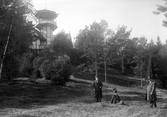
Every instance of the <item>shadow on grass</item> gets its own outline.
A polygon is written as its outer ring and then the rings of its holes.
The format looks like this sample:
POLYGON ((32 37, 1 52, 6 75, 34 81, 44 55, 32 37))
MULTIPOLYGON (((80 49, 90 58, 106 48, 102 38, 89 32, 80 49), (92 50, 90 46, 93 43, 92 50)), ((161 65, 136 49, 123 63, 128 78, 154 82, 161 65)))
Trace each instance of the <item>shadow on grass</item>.
MULTIPOLYGON (((135 86, 139 86, 141 85, 141 81, 140 80, 130 79, 129 78, 125 76, 120 76, 118 79, 118 76, 114 76, 108 75, 107 78, 107 83, 113 84, 121 86, 131 87, 135 86)), ((93 81, 95 77, 95 74, 94 73, 90 73, 84 72, 86 73, 76 73, 73 75, 77 78, 82 79, 89 80, 93 81)), ((105 77, 104 74, 98 74, 99 79, 102 83, 103 82, 105 81, 105 77)), ((143 85, 145 85, 148 83, 143 82, 143 85)))
MULTIPOLYGON (((51 85, 37 84, 19 83, 15 83, 11 85, 1 85, 0 92, 0 108, 26 108, 26 109, 38 107, 42 106, 53 105, 61 103, 66 103, 76 98, 82 97, 83 96, 89 93, 86 88, 85 88, 80 84, 75 84, 73 87, 72 85, 68 87, 69 86, 59 86, 51 85)), ((71 83, 73 82, 75 81, 71 81, 71 83)), ((77 82, 76 80, 75 82, 77 82)))
POLYGON ((78 83, 89 85, 91 85, 91 83, 89 82, 78 80, 74 80, 70 79, 69 82, 78 83))
MULTIPOLYGON (((143 93, 136 92, 132 92, 128 91, 130 92, 119 92, 118 96, 119 95, 121 99, 121 100, 126 101, 145 101, 145 94, 143 93)), ((111 99, 113 95, 114 94, 108 94, 103 96, 106 101, 111 101, 111 99)))
POLYGON ((36 117, 36 116, 24 115, 20 115, 18 116, 16 117, 36 117))
POLYGON ((121 99, 125 101, 145 101, 145 98, 142 96, 121 96, 121 99))
POLYGON ((144 93, 133 91, 125 91, 127 92, 123 91, 125 92, 121 92, 121 94, 125 94, 132 95, 130 94, 134 95, 138 95, 141 96, 142 95, 143 97, 144 93))
POLYGON ((96 99, 94 97, 93 99, 93 95, 92 98, 82 100, 83 103, 89 104, 96 103, 96 99))

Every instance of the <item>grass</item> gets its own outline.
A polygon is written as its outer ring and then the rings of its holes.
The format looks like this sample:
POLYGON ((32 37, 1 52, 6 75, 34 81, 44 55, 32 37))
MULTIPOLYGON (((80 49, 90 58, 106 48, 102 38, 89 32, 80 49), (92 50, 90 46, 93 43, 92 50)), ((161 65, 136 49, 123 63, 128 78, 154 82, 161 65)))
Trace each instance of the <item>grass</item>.
POLYGON ((1 83, 0 86, 0 116, 5 117, 153 117, 151 116, 158 117, 166 117, 167 114, 166 109, 166 105, 163 103, 167 100, 158 99, 158 108, 153 109, 149 108, 149 103, 144 100, 145 88, 138 86, 137 87, 131 86, 119 85, 102 83, 104 84, 103 91, 103 98, 102 103, 96 103, 94 97, 94 93, 92 89, 92 80, 89 80, 90 77, 85 77, 85 79, 79 79, 73 78, 68 82, 67 82, 66 86, 58 86, 50 85, 49 82, 33 84, 27 80, 22 82, 18 81, 14 83, 1 83), (116 87, 121 98, 125 103, 125 105, 110 104, 110 100, 113 93, 112 90, 115 86, 116 87))
MULTIPOLYGON (((141 80, 136 78, 130 78, 126 76, 120 75, 107 75, 107 83, 118 85, 120 86, 131 87, 141 86, 141 80)), ((93 81, 95 77, 95 73, 90 73, 86 72, 84 73, 80 73, 76 72, 78 73, 74 73, 74 76, 81 79, 89 80, 93 81)), ((105 77, 104 74, 98 74, 99 79, 102 83, 103 82, 105 81, 105 77)), ((143 85, 146 86, 147 84, 147 82, 143 81, 143 85)))

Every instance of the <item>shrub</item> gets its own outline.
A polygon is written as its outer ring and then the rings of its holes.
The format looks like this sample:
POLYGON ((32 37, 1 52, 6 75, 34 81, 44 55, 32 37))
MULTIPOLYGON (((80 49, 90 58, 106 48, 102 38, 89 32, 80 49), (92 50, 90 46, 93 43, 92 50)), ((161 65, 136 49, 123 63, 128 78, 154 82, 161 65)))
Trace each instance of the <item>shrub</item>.
POLYGON ((67 64, 63 64, 63 67, 60 73, 60 76, 64 78, 65 81, 68 81, 70 77, 71 73, 71 65, 67 64))
POLYGON ((19 57, 19 76, 24 77, 28 77, 32 75, 32 72, 33 68, 31 59, 33 58, 33 53, 25 53, 24 55, 19 57))
POLYGON ((39 69, 44 59, 43 57, 36 57, 33 61, 33 67, 32 78, 39 78, 43 77, 41 74, 40 69, 39 69))
POLYGON ((51 61, 47 59, 48 60, 44 60, 41 65, 39 69, 41 73, 41 75, 47 79, 52 81, 52 84, 65 85, 65 80, 66 82, 68 78, 71 73, 72 72, 67 71, 69 70, 69 66, 66 64, 64 64, 64 65, 59 62, 55 60, 56 61, 51 61))
POLYGON ((10 56, 6 56, 3 66, 2 73, 2 78, 5 80, 11 80, 16 77, 17 77, 19 72, 19 68, 18 61, 16 57, 12 55, 8 55, 10 56))

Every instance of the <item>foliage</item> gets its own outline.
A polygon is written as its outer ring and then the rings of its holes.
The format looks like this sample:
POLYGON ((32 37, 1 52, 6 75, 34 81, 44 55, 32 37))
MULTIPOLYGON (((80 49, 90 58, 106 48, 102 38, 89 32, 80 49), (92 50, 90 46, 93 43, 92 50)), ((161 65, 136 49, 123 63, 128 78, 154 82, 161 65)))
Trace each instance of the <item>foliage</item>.
POLYGON ((166 60, 162 58, 162 54, 165 48, 161 42, 159 37, 157 37, 157 39, 156 44, 152 39, 149 43, 145 37, 136 37, 131 39, 130 36, 132 30, 127 30, 127 27, 125 26, 118 27, 116 32, 110 31, 112 30, 108 28, 108 25, 105 20, 100 22, 94 22, 89 26, 85 26, 85 29, 81 30, 80 31, 76 38, 75 48, 84 53, 81 57, 85 57, 88 59, 85 62, 80 65, 83 69, 83 71, 88 71, 93 70, 92 66, 94 66, 94 64, 97 60, 98 65, 97 67, 99 72, 102 73, 104 72, 104 61, 108 62, 107 63, 107 70, 111 69, 122 70, 122 73, 127 74, 135 75, 135 76, 143 78, 148 78, 150 75, 153 79, 157 78, 157 74, 162 83, 165 79, 166 73, 161 69, 166 69, 165 66, 166 64, 161 65, 166 60), (160 76, 160 73, 164 75, 160 76), (105 33, 108 32, 110 33, 105 33))
POLYGON ((160 50, 158 55, 157 58, 157 64, 158 62, 156 72, 160 81, 161 81, 163 87, 166 87, 167 79, 167 44, 166 44, 162 46, 161 50, 160 50))
POLYGON ((126 58, 127 55, 128 57, 131 53, 130 49, 131 50, 133 48, 129 48, 133 46, 134 45, 130 46, 129 47, 130 43, 131 42, 132 42, 129 38, 131 31, 132 30, 127 30, 127 27, 123 25, 124 26, 118 27, 117 31, 114 35, 113 37, 109 38, 108 45, 108 46, 110 53, 109 51, 108 56, 111 57, 107 59, 109 59, 111 64, 113 63, 117 65, 115 66, 120 66, 121 70, 122 68, 122 73, 124 73, 125 67, 125 61, 129 61, 126 58), (113 61, 115 62, 112 62, 113 61))
POLYGON ((83 52, 82 52, 75 48, 72 48, 70 51, 69 55, 70 57, 70 64, 76 66, 84 63, 89 62, 87 58, 81 55, 83 55, 83 52))
MULTIPOLYGON (((20 58, 19 56, 20 56, 29 50, 29 46, 31 45, 32 41, 32 33, 31 31, 33 27, 32 25, 27 23, 26 18, 26 14, 30 13, 31 11, 29 7, 27 6, 26 1, 22 0, 4 0, 0 2, 0 33, 1 31, 0 38, 0 46, 2 47, 0 51, 1 56, 2 58, 4 56, 4 60, 1 58, 1 65, 4 61, 4 66, 2 70, 2 74, 3 78, 9 78, 10 80, 11 75, 8 74, 14 74, 18 73, 19 65, 18 63, 20 58), (2 55, 4 52, 4 48, 7 47, 7 52, 6 50, 5 55, 6 56, 2 55), (12 29, 10 35, 9 34, 9 29, 12 25, 12 29), (7 44, 7 39, 9 36, 9 42, 8 47, 7 44), (15 70, 10 70, 10 69, 14 69, 15 70)), ((13 75, 14 78, 17 75, 13 75)))
POLYGON ((91 65, 95 65, 93 66, 97 68, 96 63, 99 64, 101 64, 104 60, 104 53, 105 43, 109 37, 113 34, 111 29, 108 28, 108 23, 104 20, 102 20, 99 22, 94 21, 90 26, 85 26, 85 29, 80 30, 78 35, 76 37, 75 48, 84 53, 82 56, 83 57, 87 58, 87 62, 85 62, 85 64, 86 66, 91 65))
POLYGON ((63 31, 61 32, 59 32, 54 38, 51 44, 53 51, 57 52, 59 54, 64 54, 64 53, 68 54, 70 49, 73 47, 72 41, 68 38, 68 34, 67 34, 63 31))
POLYGON ((2 76, 3 80, 11 80, 19 75, 18 72, 19 74, 19 65, 18 67, 19 62, 17 61, 18 59, 16 56, 12 55, 8 56, 10 55, 6 56, 6 59, 4 61, 3 72, 2 76))
POLYGON ((21 56, 20 55, 18 61, 19 59, 19 76, 26 77, 30 77, 32 75, 33 67, 32 62, 34 58, 34 54, 32 52, 28 52, 26 53, 21 56))
POLYGON ((37 78, 42 77, 41 73, 39 67, 40 69, 40 66, 42 63, 44 59, 43 57, 39 56, 38 56, 34 58, 32 62, 33 71, 32 72, 32 78, 37 78))
POLYGON ((137 66, 133 67, 133 71, 136 76, 141 77, 146 77, 147 73, 146 71, 147 71, 148 54, 147 51, 147 39, 144 37, 140 37, 137 41, 136 48, 136 52, 133 58, 133 63, 137 64, 135 65, 137 66))
POLYGON ((80 51, 74 48, 73 47, 72 41, 73 40, 69 39, 69 35, 67 34, 63 31, 61 32, 56 35, 55 36, 50 46, 51 50, 50 51, 54 52, 55 56, 59 56, 59 55, 61 56, 65 54, 66 55, 70 57, 70 63, 73 65, 78 65, 81 61, 82 63, 82 59, 80 57, 83 53, 80 51))
POLYGON ((43 58, 41 57, 37 59, 35 59, 34 63, 34 67, 36 67, 36 73, 39 69, 41 75, 45 78, 51 80, 53 84, 57 84, 64 85, 65 81, 67 81, 69 77, 71 74, 70 68, 67 64, 63 63, 61 62, 63 61, 58 61, 58 59, 57 58, 53 59, 52 58, 51 56, 53 55, 50 55, 49 58, 43 58))
POLYGON ((70 57, 67 55, 72 55, 70 50, 72 50, 72 44, 68 38, 67 39, 67 34, 63 33, 65 32, 59 32, 61 33, 57 34, 51 44, 47 46, 43 49, 40 52, 39 56, 34 59, 33 61, 34 77, 36 77, 38 73, 39 74, 43 77, 52 81, 53 84, 57 84, 64 85, 65 83, 68 79, 71 74, 71 66, 67 63, 69 63, 70 57))
POLYGON ((54 61, 44 60, 40 66, 40 68, 39 68, 43 77, 47 79, 52 80, 54 78, 59 78, 57 77, 59 72, 59 71, 61 68, 61 64, 59 64, 54 61))
POLYGON ((167 27, 167 8, 166 3, 167 5, 167 0, 163 0, 165 1, 164 5, 157 5, 157 11, 154 11, 153 13, 158 15, 159 14, 164 14, 164 15, 166 19, 162 21, 164 27, 167 27))

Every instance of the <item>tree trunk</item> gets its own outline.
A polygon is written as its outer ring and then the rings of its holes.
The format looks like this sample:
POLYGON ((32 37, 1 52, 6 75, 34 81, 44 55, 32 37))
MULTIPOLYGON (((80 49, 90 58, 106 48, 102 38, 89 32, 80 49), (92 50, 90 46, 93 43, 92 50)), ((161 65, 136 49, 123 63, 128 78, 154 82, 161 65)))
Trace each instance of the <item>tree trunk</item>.
POLYGON ((107 83, 107 71, 106 60, 104 61, 104 65, 105 77, 105 83, 107 83))
POLYGON ((122 58, 122 73, 124 73, 124 61, 123 54, 121 60, 122 58))
POLYGON ((141 60, 141 79, 143 76, 143 60, 141 60))
POLYGON ((95 63, 96 75, 96 77, 98 73, 97 70, 97 54, 96 52, 95 59, 95 63))
POLYGON ((150 79, 154 78, 152 77, 153 75, 153 71, 154 69, 152 59, 152 55, 150 55, 148 62, 147 75, 148 79, 152 78, 150 79))
POLYGON ((2 74, 3 66, 6 54, 8 48, 10 37, 10 35, 12 30, 13 24, 12 22, 9 29, 9 31, 6 44, 5 47, 2 58, 0 65, 0 79, 2 79, 2 74))

